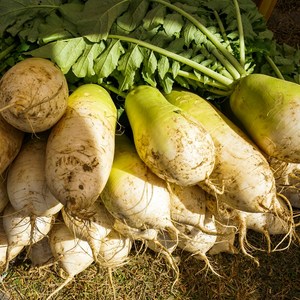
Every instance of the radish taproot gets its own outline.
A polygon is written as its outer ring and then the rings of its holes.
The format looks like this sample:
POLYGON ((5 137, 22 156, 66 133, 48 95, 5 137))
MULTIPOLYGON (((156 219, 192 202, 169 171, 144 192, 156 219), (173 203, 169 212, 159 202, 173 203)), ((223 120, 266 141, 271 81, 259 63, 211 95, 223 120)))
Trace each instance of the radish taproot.
POLYGON ((115 133, 117 118, 117 110, 112 99, 107 91, 99 85, 93 84, 86 84, 80 86, 70 95, 66 112, 57 124, 52 129, 48 139, 46 151, 46 164, 45 171, 47 183, 51 192, 64 205, 67 210, 73 211, 78 217, 80 213, 84 219, 85 212, 98 198, 108 179, 113 160, 115 144, 115 133))
POLYGON ((51 193, 47 185, 45 175, 45 167, 47 136, 40 136, 38 137, 33 137, 24 143, 18 155, 9 168, 7 178, 7 191, 10 202, 16 211, 21 211, 25 214, 35 216, 46 216, 55 214, 64 206, 51 193))
POLYGON ((51 61, 43 58, 27 58, 17 63, 8 70, 0 80, 0 111, 2 116, 8 123, 25 132, 40 132, 51 128, 61 117, 64 113, 67 106, 67 99, 69 95, 68 85, 65 77, 61 70, 51 61))
POLYGON ((4 172, 17 155, 21 148, 23 141, 24 133, 21 131, 15 128, 4 120, 0 114, 0 146, 1 144, 0 151, 0 174, 3 174, 4 172))
POLYGON ((94 261, 92 250, 87 241, 80 239, 72 234, 68 228, 64 223, 58 223, 53 226, 49 235, 50 239, 49 243, 54 257, 60 265, 62 269, 67 275, 64 282, 53 291, 46 299, 49 300, 64 287, 71 281, 73 280, 75 276, 83 271, 89 267, 94 261))
POLYGON ((207 180, 200 183, 201 187, 214 195, 217 195, 218 200, 223 201, 232 207, 243 211, 254 212, 260 212, 280 210, 276 196, 275 180, 267 160, 258 149, 243 132, 211 104, 207 101, 196 94, 186 91, 178 91, 174 90, 165 96, 168 101, 186 111, 201 122, 205 128, 211 135, 215 145, 216 159, 215 167, 207 180))
POLYGON ((62 212, 62 217, 66 225, 69 229, 74 235, 74 236, 87 241, 92 249, 95 261, 97 261, 97 256, 100 246, 101 240, 105 238, 113 228, 114 220, 112 216, 108 211, 102 202, 98 199, 97 201, 90 206, 86 212, 87 218, 83 219, 73 214, 69 214, 63 207, 62 212))
POLYGON ((297 163, 300 163, 300 145, 298 139, 300 139, 300 125, 299 121, 300 107, 300 85, 296 83, 273 77, 261 74, 251 74, 237 81, 234 91, 230 97, 230 104, 231 110, 257 145, 267 154, 280 160, 297 163))
POLYGON ((182 186, 193 185, 206 179, 213 170, 215 159, 214 145, 211 137, 199 122, 179 108, 169 103, 158 89, 150 86, 139 86, 128 93, 125 99, 125 110, 131 126, 133 134, 135 146, 140 157, 151 170, 158 176, 166 181, 175 183, 182 186))

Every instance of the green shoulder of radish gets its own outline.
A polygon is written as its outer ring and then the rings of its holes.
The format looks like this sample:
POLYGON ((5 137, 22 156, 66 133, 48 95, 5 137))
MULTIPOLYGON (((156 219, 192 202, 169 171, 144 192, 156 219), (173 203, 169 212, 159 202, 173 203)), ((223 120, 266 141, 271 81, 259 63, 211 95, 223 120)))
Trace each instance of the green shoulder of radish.
POLYGON ((125 110, 131 126, 133 134, 135 146, 140 157, 151 170, 158 176, 166 181, 175 183, 182 186, 193 185, 208 178, 213 169, 215 160, 215 151, 214 144, 210 135, 198 121, 189 114, 168 102, 161 92, 156 88, 148 86, 139 86, 128 93, 125 100, 125 110))
POLYGON ((65 77, 61 70, 51 61, 43 58, 28 58, 19 62, 9 69, 0 80, 0 113, 7 122, 19 129, 26 132, 40 132, 51 128, 61 117, 64 113, 67 106, 67 99, 69 95, 68 85, 65 77))
POLYGON ((105 89, 98 85, 94 84, 87 84, 79 87, 71 94, 68 100, 68 106, 64 115, 52 129, 47 143, 46 154, 46 165, 45 170, 47 183, 51 191, 56 198, 65 205, 65 208, 77 215, 81 214, 84 219, 85 210, 97 200, 108 179, 112 165, 114 155, 115 141, 115 132, 117 120, 117 110, 110 95, 105 89))
POLYGON ((218 199, 237 209, 250 212, 257 212, 272 211, 276 210, 276 193, 275 182, 273 174, 266 159, 255 145, 247 138, 245 134, 210 103, 196 94, 191 92, 180 90, 174 90, 166 95, 166 99, 174 105, 189 113, 196 119, 200 121, 205 129, 210 133, 215 146, 215 166, 208 179, 200 183, 201 187, 210 193, 217 195, 218 199))
POLYGON ((237 82, 233 92, 230 97, 230 105, 231 109, 234 114, 242 124, 247 132, 259 147, 267 154, 280 160, 296 163, 300 163, 300 144, 298 140, 300 137, 300 85, 296 83, 287 81, 269 76, 260 74, 250 74, 237 82))

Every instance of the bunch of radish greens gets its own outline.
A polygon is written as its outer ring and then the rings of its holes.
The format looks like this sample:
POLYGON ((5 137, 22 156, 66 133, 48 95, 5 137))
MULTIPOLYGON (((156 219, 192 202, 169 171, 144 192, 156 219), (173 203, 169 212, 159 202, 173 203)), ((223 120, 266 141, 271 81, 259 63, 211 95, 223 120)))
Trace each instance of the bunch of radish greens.
POLYGON ((28 256, 39 265, 50 261, 59 263, 66 274, 65 282, 50 294, 50 298, 93 262, 111 270, 127 262, 134 241, 139 240, 152 250, 163 254, 178 280, 179 266, 172 253, 179 248, 202 260, 214 274, 218 275, 211 263, 213 255, 221 252, 242 253, 259 263, 251 250, 275 251, 286 250, 294 240, 300 242, 296 230, 299 205, 300 121, 299 51, 288 46, 277 46, 253 2, 244 0, 209 1, 193 0, 170 1, 162 0, 136 0, 84 1, 0 1, 1 66, 0 95, 0 173, 2 178, 0 200, 2 218, 0 263, 6 272, 11 260, 25 249, 28 256), (264 234, 269 248, 257 249, 246 240, 248 228, 264 234), (271 235, 283 235, 279 244, 273 245, 271 235))

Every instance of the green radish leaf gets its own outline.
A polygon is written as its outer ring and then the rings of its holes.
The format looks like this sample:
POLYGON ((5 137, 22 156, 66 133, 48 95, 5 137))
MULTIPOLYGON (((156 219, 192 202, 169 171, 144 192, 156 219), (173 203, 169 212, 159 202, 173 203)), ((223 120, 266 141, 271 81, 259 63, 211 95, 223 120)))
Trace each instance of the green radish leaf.
POLYGON ((14 28, 10 31, 14 36, 20 31, 24 29, 24 24, 28 21, 33 19, 37 17, 44 17, 51 13, 52 11, 57 9, 62 3, 62 0, 30 0, 32 1, 24 0, 0 0, 0 36, 2 36, 5 30, 12 26, 14 28))
POLYGON ((122 82, 120 89, 122 90, 126 90, 132 86, 134 82, 134 79, 136 71, 140 66, 143 61, 143 54, 140 50, 138 45, 133 45, 121 58, 119 62, 118 69, 124 76, 124 80, 122 82))
POLYGON ((171 70, 171 71, 173 78, 176 78, 180 70, 180 63, 175 61, 172 63, 171 70))
POLYGON ((162 55, 158 62, 158 73, 160 78, 163 79, 164 79, 164 78, 169 71, 170 67, 169 59, 167 57, 163 56, 162 55))
POLYGON ((81 56, 85 49, 86 45, 84 38, 80 37, 67 40, 63 40, 55 42, 50 43, 46 45, 31 51, 27 52, 27 54, 38 57, 48 58, 52 60, 57 64, 64 74, 68 73, 68 72, 72 67, 80 56, 81 56))
POLYGON ((154 74, 157 69, 157 65, 158 65, 157 59, 153 51, 146 51, 151 53, 147 56, 148 55, 144 55, 143 65, 142 72, 142 77, 145 81, 147 83, 152 86, 156 86, 157 83, 155 79, 155 75, 154 74))
POLYGON ((148 0, 132 0, 131 2, 128 10, 116 20, 117 25, 125 31, 130 32, 137 28, 139 26, 148 10, 149 2, 148 0))
POLYGON ((163 27, 167 35, 179 37, 180 33, 181 30, 184 24, 184 22, 182 16, 178 14, 173 13, 173 14, 167 14, 164 20, 163 27))
POLYGON ((96 74, 94 68, 94 61, 105 48, 105 46, 104 42, 99 42, 101 43, 88 44, 87 43, 83 53, 79 58, 76 63, 72 66, 72 70, 75 75, 79 78, 90 77, 96 74))
POLYGON ((125 12, 129 4, 129 0, 101 0, 101 4, 98 0, 88 0, 85 4, 82 13, 81 18, 77 21, 79 32, 80 34, 86 37, 89 41, 94 42, 99 42, 103 39, 106 39, 108 35, 112 25, 115 21, 121 14, 125 12))
POLYGON ((164 20, 166 12, 166 8, 163 6, 160 5, 156 6, 147 13, 143 20, 143 28, 146 30, 151 30, 155 28, 160 25, 164 24, 164 20))
POLYGON ((100 80, 101 79, 107 77, 116 69, 120 56, 125 53, 125 51, 120 41, 118 40, 111 40, 110 44, 109 45, 106 49, 106 50, 102 52, 100 56, 95 60, 95 64, 94 68, 96 73, 100 80))

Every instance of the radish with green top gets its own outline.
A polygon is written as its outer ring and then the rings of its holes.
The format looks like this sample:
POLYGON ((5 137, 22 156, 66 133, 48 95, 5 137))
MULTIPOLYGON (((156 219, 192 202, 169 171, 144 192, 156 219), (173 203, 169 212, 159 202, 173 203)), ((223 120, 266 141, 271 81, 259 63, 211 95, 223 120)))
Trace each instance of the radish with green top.
POLYGON ((165 97, 173 104, 188 112, 195 118, 200 121, 212 137, 215 145, 216 159, 215 167, 210 176, 206 181, 200 183, 202 188, 216 196, 219 201, 223 201, 232 207, 243 211, 254 212, 278 211, 280 214, 280 206, 277 200, 275 181, 274 176, 266 159, 258 149, 243 132, 210 103, 196 94, 188 91, 174 90, 165 97))
POLYGON ((40 132, 51 128, 62 116, 66 110, 69 93, 68 85, 65 77, 61 70, 51 61, 43 58, 27 58, 17 63, 6 72, 0 81, 0 112, 2 116, 8 123, 21 130, 27 132, 40 132))
POLYGON ((112 165, 114 155, 115 141, 115 133, 117 118, 117 110, 109 93, 101 86, 94 84, 87 84, 79 87, 73 92, 69 98, 66 112, 60 120, 52 129, 47 143, 46 154, 46 165, 45 170, 47 183, 50 190, 57 199, 64 205, 66 209, 78 216, 85 218, 85 212, 98 198, 108 179, 112 165))
POLYGON ((125 99, 125 108, 133 133, 134 141, 136 149, 140 157, 151 170, 159 177, 169 182, 184 186, 194 185, 208 178, 213 169, 215 160, 215 148, 211 136, 196 119, 179 108, 169 103, 160 91, 156 88, 148 86, 139 86, 130 91, 125 99))
POLYGON ((300 139, 300 124, 299 120, 300 112, 300 85, 295 83, 261 74, 252 74, 243 78, 238 81, 234 90, 230 97, 230 105, 231 109, 234 114, 242 124, 247 132, 264 153, 270 156, 278 159, 284 161, 296 163, 300 163, 300 145, 298 139, 300 139))

